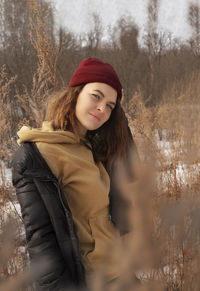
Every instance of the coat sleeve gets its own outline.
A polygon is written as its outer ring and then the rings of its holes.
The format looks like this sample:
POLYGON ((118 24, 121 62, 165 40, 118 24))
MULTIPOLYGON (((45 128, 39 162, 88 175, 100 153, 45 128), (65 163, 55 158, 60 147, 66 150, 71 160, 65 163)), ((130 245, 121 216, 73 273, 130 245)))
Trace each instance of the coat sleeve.
POLYGON ((12 174, 13 184, 16 189, 17 198, 21 207, 21 211, 26 233, 27 245, 31 264, 35 266, 34 269, 37 270, 37 265, 40 271, 38 273, 36 278, 37 290, 64 290, 63 287, 69 286, 70 282, 69 272, 68 271, 57 242, 54 230, 48 213, 35 184, 33 179, 25 177, 24 173, 27 168, 31 167, 34 162, 29 151, 28 153, 22 145, 13 158, 12 169, 12 174))

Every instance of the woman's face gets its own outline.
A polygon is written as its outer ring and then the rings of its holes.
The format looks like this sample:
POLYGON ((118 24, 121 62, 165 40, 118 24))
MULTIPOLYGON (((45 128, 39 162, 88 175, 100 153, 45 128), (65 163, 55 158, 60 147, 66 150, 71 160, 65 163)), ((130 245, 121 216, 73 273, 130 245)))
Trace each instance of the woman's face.
POLYGON ((103 125, 109 118, 116 104, 117 96, 117 91, 110 86, 104 83, 99 83, 89 83, 84 86, 78 97, 75 111, 76 117, 78 121, 78 131, 80 136, 85 136, 88 129, 89 130, 93 130, 97 129, 103 125))

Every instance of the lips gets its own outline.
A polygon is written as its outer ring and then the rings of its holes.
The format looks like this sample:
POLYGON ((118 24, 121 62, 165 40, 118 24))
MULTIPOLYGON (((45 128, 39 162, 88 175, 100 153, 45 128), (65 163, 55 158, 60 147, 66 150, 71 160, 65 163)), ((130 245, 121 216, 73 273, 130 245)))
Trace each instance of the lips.
POLYGON ((97 115, 90 113, 90 115, 94 117, 96 120, 100 121, 100 119, 97 115))

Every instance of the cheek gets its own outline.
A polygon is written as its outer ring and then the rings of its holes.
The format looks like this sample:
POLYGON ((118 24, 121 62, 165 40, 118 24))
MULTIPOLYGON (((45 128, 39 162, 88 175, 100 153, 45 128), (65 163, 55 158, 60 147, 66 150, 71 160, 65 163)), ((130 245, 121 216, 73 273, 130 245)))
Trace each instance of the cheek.
POLYGON ((82 109, 81 103, 77 103, 75 110, 75 115, 78 120, 82 117, 83 113, 82 112, 83 107, 82 109))
POLYGON ((105 117, 105 121, 104 122, 108 121, 111 115, 111 112, 106 112, 105 117))
POLYGON ((78 96, 80 97, 78 98, 76 106, 78 107, 78 109, 82 111, 87 110, 87 108, 93 107, 92 106, 93 104, 88 97, 89 96, 80 95, 82 96, 78 96))
POLYGON ((77 100, 75 111, 76 114, 78 114, 82 112, 84 107, 85 103, 83 100, 82 96, 79 96, 77 100))
POLYGON ((91 107, 91 104, 86 101, 88 100, 84 100, 84 101, 81 99, 79 99, 76 105, 75 114, 77 118, 79 121, 86 117, 88 113, 92 108, 91 107))

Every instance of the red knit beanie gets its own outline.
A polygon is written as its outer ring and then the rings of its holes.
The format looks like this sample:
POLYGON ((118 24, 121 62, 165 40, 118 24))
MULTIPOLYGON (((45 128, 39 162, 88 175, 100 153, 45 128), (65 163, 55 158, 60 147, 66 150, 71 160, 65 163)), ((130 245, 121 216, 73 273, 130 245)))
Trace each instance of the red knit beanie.
POLYGON ((79 66, 75 71, 69 83, 68 87, 72 87, 83 84, 95 82, 99 82, 108 84, 116 90, 120 99, 121 99, 122 95, 122 86, 117 75, 117 74, 113 68, 109 63, 105 63, 100 60, 101 59, 95 58, 87 58, 82 61, 79 66))

